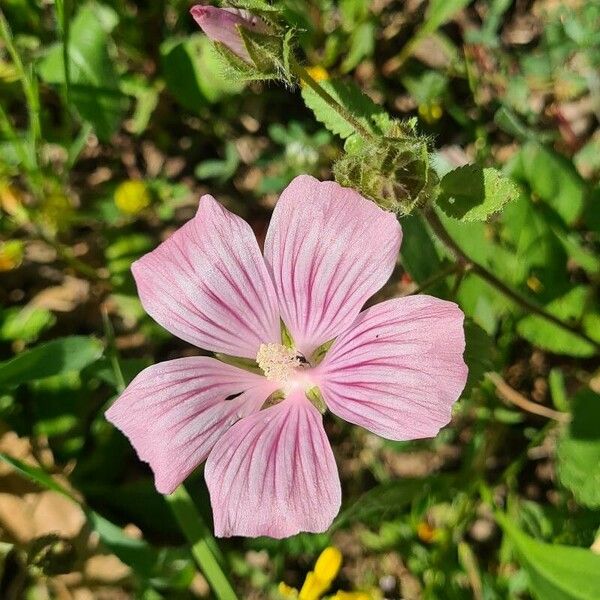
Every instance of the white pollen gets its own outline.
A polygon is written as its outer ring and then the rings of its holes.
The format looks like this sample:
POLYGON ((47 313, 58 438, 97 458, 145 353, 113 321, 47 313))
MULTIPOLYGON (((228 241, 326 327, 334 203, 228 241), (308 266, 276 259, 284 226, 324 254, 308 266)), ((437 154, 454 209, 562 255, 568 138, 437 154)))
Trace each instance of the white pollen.
POLYGON ((287 382, 290 377, 301 363, 294 350, 277 343, 260 344, 256 359, 258 365, 264 373, 267 379, 278 382, 283 383, 287 382))

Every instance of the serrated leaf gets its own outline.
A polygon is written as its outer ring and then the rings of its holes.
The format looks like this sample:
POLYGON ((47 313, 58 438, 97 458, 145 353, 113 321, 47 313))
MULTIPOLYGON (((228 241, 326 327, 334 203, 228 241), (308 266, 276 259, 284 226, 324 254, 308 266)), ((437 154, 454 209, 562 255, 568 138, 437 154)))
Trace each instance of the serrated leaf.
MULTIPOLYGON (((520 335, 533 344, 543 349, 559 354, 582 357, 591 356, 595 353, 594 346, 572 333, 536 315, 530 315, 520 320, 517 326, 517 330, 520 335)), ((545 308, 551 314, 567 322, 578 320, 582 317, 589 294, 589 289, 585 286, 577 286, 563 296, 549 303, 545 308)))
POLYGON ((467 165, 447 173, 440 182, 440 194, 436 202, 448 216, 465 221, 485 221, 493 214, 499 211, 509 202, 518 198, 518 189, 510 180, 502 176, 500 172, 493 168, 486 168, 475 165, 467 165))
MULTIPOLYGON (((349 84, 339 81, 328 81, 320 81, 320 86, 350 113, 358 121, 368 130, 378 134, 377 119, 386 114, 384 109, 375 103, 354 84, 349 84)), ((302 90, 302 96, 307 107, 311 109, 319 121, 333 133, 344 139, 355 133, 355 128, 350 122, 327 104, 312 88, 305 86, 302 90)))
POLYGON ((73 371, 79 371, 102 356, 103 344, 96 338, 84 336, 73 336, 58 339, 42 344, 20 354, 14 358, 0 363, 0 385, 12 386, 26 382, 49 377, 73 371))
POLYGON ((600 508, 600 396, 589 389, 581 391, 575 398, 573 405, 573 420, 562 436, 558 446, 557 454, 558 460, 558 474, 563 485, 570 489, 577 500, 582 504, 592 508, 600 508))
POLYGON ((527 535, 519 529, 503 514, 497 514, 496 518, 511 541, 521 564, 529 576, 529 588, 536 600, 597 600, 600 587, 600 556, 586 548, 544 543, 527 535))

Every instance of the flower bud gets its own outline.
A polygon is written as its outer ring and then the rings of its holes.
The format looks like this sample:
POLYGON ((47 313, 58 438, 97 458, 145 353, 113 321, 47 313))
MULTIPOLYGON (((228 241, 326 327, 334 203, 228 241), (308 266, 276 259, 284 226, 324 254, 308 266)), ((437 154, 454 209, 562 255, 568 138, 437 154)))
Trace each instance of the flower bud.
POLYGON ((439 180, 429 164, 428 139, 417 134, 413 122, 391 121, 386 128, 385 136, 374 141, 368 141, 357 137, 348 139, 345 146, 346 152, 334 165, 335 180, 341 185, 355 189, 385 209, 402 215, 409 214, 416 208, 422 208, 434 197, 439 180))
POLYGON ((191 14, 206 35, 210 38, 221 55, 225 59, 226 67, 231 73, 232 78, 245 81, 258 80, 279 80, 290 83, 289 62, 295 30, 284 27, 278 18, 280 10, 268 4, 255 1, 235 0, 236 6, 224 8, 197 5, 190 10, 191 14), (251 5, 252 11, 245 8, 251 5))
POLYGON ((211 6, 195 5, 190 12, 194 19, 207 36, 213 41, 224 45, 239 58, 250 64, 253 62, 241 33, 241 29, 252 31, 262 34, 269 34, 269 26, 261 19, 245 10, 233 8, 219 8, 211 6))

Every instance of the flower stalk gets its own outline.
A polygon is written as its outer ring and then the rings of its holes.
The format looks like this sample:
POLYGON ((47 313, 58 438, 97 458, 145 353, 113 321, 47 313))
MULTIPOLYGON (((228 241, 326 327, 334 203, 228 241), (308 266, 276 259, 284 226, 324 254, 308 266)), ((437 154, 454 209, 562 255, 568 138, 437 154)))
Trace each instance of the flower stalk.
POLYGON ((180 485, 173 493, 165 497, 182 532, 190 544, 191 548, 191 553, 200 569, 206 578, 218 600, 238 600, 236 593, 224 572, 220 563, 224 562, 223 558, 213 536, 201 516, 184 486, 180 485))
POLYGON ((316 81, 305 68, 298 63, 295 58, 290 57, 289 62, 290 71, 296 77, 307 85, 325 102, 334 110, 344 118, 347 122, 351 124, 359 135, 366 139, 376 139, 374 134, 366 128, 332 96, 325 90, 325 88, 316 81))

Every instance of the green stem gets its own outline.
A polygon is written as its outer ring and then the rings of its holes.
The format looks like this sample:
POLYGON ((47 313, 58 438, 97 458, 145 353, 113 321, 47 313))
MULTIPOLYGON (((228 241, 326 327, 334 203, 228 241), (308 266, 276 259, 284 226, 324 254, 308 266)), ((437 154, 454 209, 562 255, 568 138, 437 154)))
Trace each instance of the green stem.
POLYGON ((334 110, 345 120, 352 125, 357 133, 366 139, 373 139, 375 136, 349 112, 311 76, 306 69, 299 64, 295 59, 290 59, 290 68, 293 74, 301 81, 310 87, 327 105, 334 110))
POLYGON ((125 390, 126 384, 119 360, 119 356, 116 344, 114 329, 107 311, 103 306, 101 311, 106 341, 106 355, 108 356, 115 378, 117 387, 117 391, 120 395, 125 390))
POLYGON ((69 15, 70 11, 69 0, 56 0, 55 3, 56 16, 61 36, 62 46, 62 52, 64 75, 64 80, 65 98, 67 105, 69 104, 70 84, 70 72, 69 49, 69 36, 70 32, 69 27, 69 15))
POLYGON ((408 295, 413 295, 422 293, 440 281, 453 274, 461 275, 463 271, 463 266, 459 263, 453 263, 438 272, 427 278, 413 291, 408 295))
POLYGON ((36 80, 33 75, 33 69, 27 70, 24 65, 14 43, 11 29, 1 9, 0 11, 0 36, 4 42, 21 81, 28 108, 30 132, 34 159, 37 165, 37 151, 38 143, 41 139, 40 103, 36 80))
POLYGON ((577 336, 594 347, 595 351, 600 352, 600 344, 591 338, 576 326, 565 322, 511 288, 480 264, 470 258, 458 245, 448 233, 437 215, 432 208, 424 212, 428 222, 437 236, 464 267, 491 285, 505 296, 524 309, 577 336))
POLYGON ((217 545, 208 527, 207 527, 188 493, 182 484, 171 494, 165 497, 181 529, 191 546, 191 552, 196 562, 212 588, 218 600, 237 600, 237 596, 232 587, 220 564, 223 560, 217 545))

